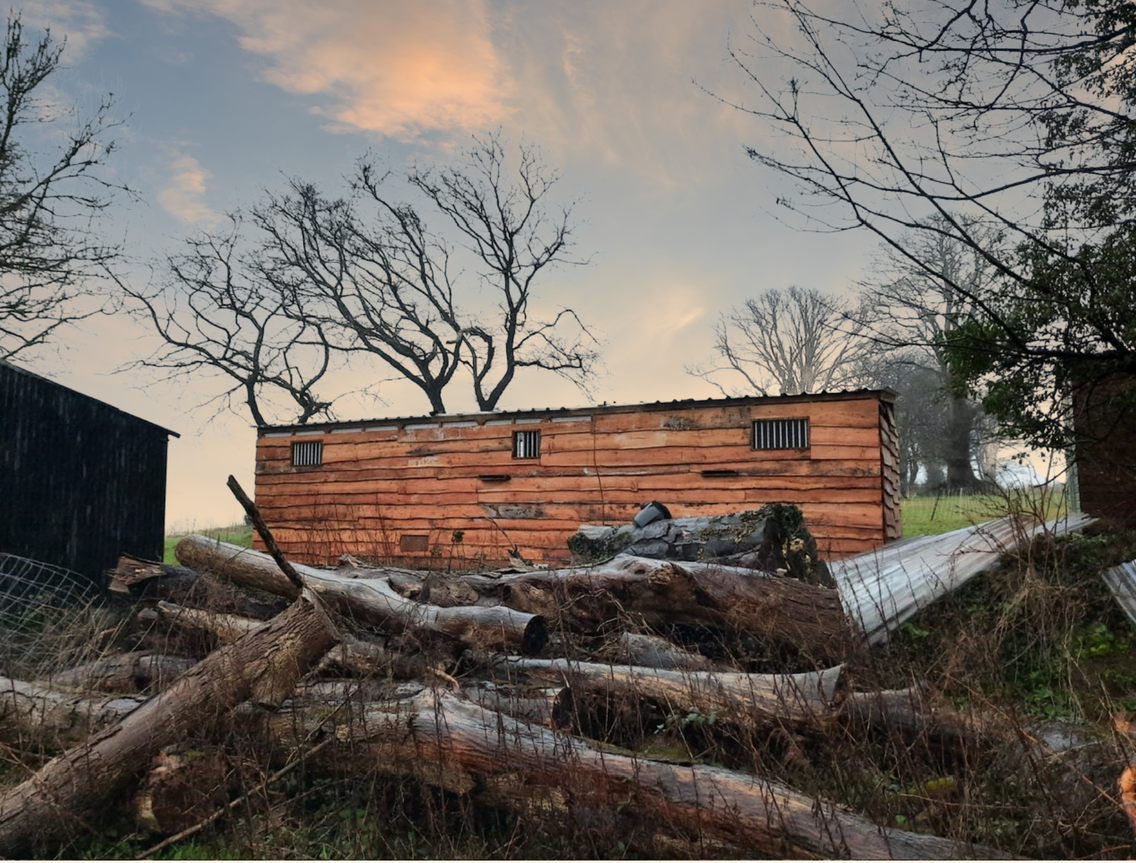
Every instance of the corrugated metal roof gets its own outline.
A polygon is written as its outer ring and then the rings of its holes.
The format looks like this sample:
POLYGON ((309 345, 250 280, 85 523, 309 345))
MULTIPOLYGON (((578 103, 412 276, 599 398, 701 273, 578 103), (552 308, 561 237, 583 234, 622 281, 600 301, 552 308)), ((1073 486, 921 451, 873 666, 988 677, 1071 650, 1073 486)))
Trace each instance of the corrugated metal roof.
POLYGON ((1136 626, 1136 561, 1130 561, 1103 572, 1102 577, 1111 592, 1125 614, 1132 623, 1136 626))
POLYGON ((791 395, 727 397, 704 399, 688 399, 624 405, 606 404, 554 408, 550 407, 503 411, 491 411, 403 416, 301 424, 286 424, 259 427, 258 432, 280 432, 301 429, 309 431, 337 429, 375 424, 398 425, 409 423, 471 421, 525 417, 537 415, 552 417, 576 414, 609 413, 644 410, 678 410, 709 406, 727 406, 769 403, 783 403, 788 404, 815 401, 837 401, 871 397, 892 403, 898 394, 893 390, 885 388, 849 390, 791 395))
POLYGON ((1045 532, 1058 535, 1079 529, 1096 520, 1080 512, 1046 523, 1039 523, 1034 518, 1009 516, 939 535, 904 540, 867 553, 828 563, 849 620, 860 627, 870 645, 885 641, 889 634, 935 600, 956 589, 976 575, 992 567, 1002 556, 1045 532))

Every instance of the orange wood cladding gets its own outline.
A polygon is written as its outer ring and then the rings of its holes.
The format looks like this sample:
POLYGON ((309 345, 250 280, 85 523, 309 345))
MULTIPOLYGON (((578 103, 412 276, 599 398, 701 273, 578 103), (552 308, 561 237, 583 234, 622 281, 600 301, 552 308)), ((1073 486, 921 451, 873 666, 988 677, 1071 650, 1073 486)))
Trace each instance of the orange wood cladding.
POLYGON ((582 523, 625 524, 651 499, 665 503, 675 517, 727 513, 780 501, 800 506, 824 556, 838 557, 871 549, 901 535, 893 393, 885 390, 786 397, 724 399, 582 409, 424 417, 260 429, 257 446, 255 500, 286 554, 300 562, 330 564, 343 554, 420 566, 464 566, 503 563, 514 548, 530 561, 561 562, 569 558, 566 541, 582 523), (756 420, 806 420, 809 429, 807 449, 759 450, 752 445, 756 420), (514 458, 514 432, 540 432, 539 458, 514 458), (320 465, 293 467, 292 443, 320 441, 320 465))

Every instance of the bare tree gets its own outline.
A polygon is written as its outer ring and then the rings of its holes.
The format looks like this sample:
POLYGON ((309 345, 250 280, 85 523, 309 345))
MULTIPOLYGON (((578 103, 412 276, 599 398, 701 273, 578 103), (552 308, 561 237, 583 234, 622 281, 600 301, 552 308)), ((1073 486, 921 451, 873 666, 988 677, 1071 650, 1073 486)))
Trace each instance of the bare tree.
POLYGON ((856 373, 861 385, 896 390, 895 415, 898 434, 901 493, 905 496, 915 493, 921 484, 927 488, 941 488, 945 480, 945 451, 943 430, 947 424, 946 406, 947 398, 939 369, 928 366, 926 353, 916 348, 872 351, 857 362, 856 373))
POLYGON ((780 394, 794 394, 842 388, 857 383, 856 364, 872 346, 862 336, 864 325, 846 304, 815 289, 791 286, 786 289, 770 289, 721 315, 714 329, 717 360, 702 366, 688 366, 687 371, 712 383, 725 395, 748 393, 767 395, 772 387, 780 394), (727 389, 720 381, 724 373, 728 377, 741 376, 744 386, 727 389))
MULTIPOLYGON (((964 217, 960 222, 980 244, 981 252, 961 243, 947 231, 911 231, 899 238, 904 251, 902 255, 889 245, 882 246, 874 262, 872 278, 862 282, 863 298, 856 323, 882 351, 900 351, 903 364, 916 364, 938 381, 931 393, 926 392, 926 373, 921 380, 922 402, 929 395, 938 403, 935 409, 929 404, 907 407, 939 415, 942 424, 938 431, 939 445, 925 454, 938 454, 946 468, 945 485, 952 489, 967 489, 981 485, 972 466, 980 444, 978 432, 982 406, 966 396, 965 385, 955 377, 947 360, 947 346, 953 334, 970 318, 973 302, 969 297, 986 291, 995 278, 988 256, 998 254, 998 235, 964 217)), ((932 471, 930 458, 924 461, 930 479, 932 471)))
POLYGON ((1136 7, 1126 0, 978 3, 966 0, 926 3, 896 1, 830 14, 796 0, 761 3, 752 48, 730 51, 740 71, 756 86, 757 100, 733 104, 760 119, 777 145, 749 148, 751 157, 790 182, 776 191, 778 203, 819 230, 866 229, 914 267, 924 265, 909 233, 946 236, 985 260, 995 278, 977 290, 961 281, 950 286, 970 302, 969 320, 949 337, 950 361, 967 385, 1016 430, 1037 443, 1060 445, 1065 437, 1060 418, 1046 419, 1043 406, 1059 406, 1071 383, 1136 369, 1136 329, 1125 309, 1131 300, 1115 290, 1119 273, 1109 247, 1136 246, 1129 227, 1133 213, 1136 82, 1129 56, 1136 45, 1136 7), (993 250, 983 240, 993 230, 1004 241, 993 250))
POLYGON ((534 313, 533 303, 538 276, 556 265, 585 263, 571 257, 571 207, 553 211, 546 201, 559 176, 544 164, 536 147, 522 144, 514 178, 507 177, 505 149, 496 135, 475 142, 459 167, 412 169, 406 180, 456 232, 460 250, 429 229, 419 209, 388 194, 389 175, 379 175, 370 159, 361 161, 353 178, 353 198, 329 200, 308 184, 293 182, 289 195, 271 197, 255 214, 267 239, 264 256, 281 289, 306 299, 307 311, 337 335, 338 350, 370 352, 423 391, 435 413, 445 412, 444 392, 460 365, 469 370, 479 410, 494 410, 519 370, 531 368, 555 372, 585 389, 598 356, 597 342, 572 309, 565 308, 543 318, 534 313), (451 273, 452 260, 463 252, 476 270, 477 291, 463 272, 461 284, 451 273), (477 294, 497 298, 494 311, 478 308, 477 294))
POLYGON ((80 117, 76 108, 59 108, 47 80, 60 69, 64 44, 55 42, 48 31, 37 41, 28 41, 17 13, 9 14, 0 61, 0 311, 0 361, 27 354, 49 343, 64 327, 104 311, 104 305, 90 285, 119 255, 120 249, 99 239, 94 222, 109 205, 114 192, 128 190, 108 177, 104 170, 115 144, 108 136, 118 124, 112 117, 113 95, 106 96, 88 118, 80 117))
POLYGON ((445 412, 443 393, 459 367, 462 329, 449 272, 449 249, 442 241, 431 236, 412 207, 380 201, 379 215, 367 223, 358 215, 356 201, 325 198, 314 185, 293 180, 288 194, 270 196, 253 214, 264 240, 255 262, 276 291, 333 340, 335 351, 376 356, 398 376, 417 385, 429 400, 432 412, 445 412))
POLYGON ((238 255, 238 219, 230 235, 189 240, 190 253, 166 261, 167 280, 157 293, 128 291, 139 311, 165 343, 156 354, 139 362, 181 379, 210 368, 233 382, 221 397, 229 404, 238 393, 258 425, 265 425, 264 393, 283 395, 299 410, 296 423, 329 414, 332 401, 314 393, 336 359, 365 356, 421 389, 434 413, 446 411, 444 396, 460 369, 469 370, 479 409, 493 410, 520 369, 533 368, 556 372, 585 388, 598 356, 596 341, 570 308, 540 318, 533 309, 537 276, 555 265, 582 263, 571 258, 571 207, 553 213, 546 200, 557 179, 535 147, 522 145, 514 180, 507 178, 505 149, 496 135, 475 143, 460 167, 411 170, 406 180, 462 242, 457 247, 429 229, 418 208, 387 193, 392 176, 378 173, 370 159, 359 162, 347 197, 329 197, 312 184, 294 178, 282 194, 270 194, 252 210, 249 225, 254 234, 238 255), (477 286, 453 261, 473 262, 477 286), (486 309, 478 294, 496 299, 495 309, 486 309))
MULTIPOLYGON (((553 208, 545 201, 559 179, 559 173, 547 167, 537 146, 521 144, 514 181, 506 179, 506 154, 498 133, 476 141, 461 168, 413 170, 408 179, 452 223, 465 247, 473 253, 482 287, 497 298, 497 324, 484 317, 467 319, 461 326, 462 361, 472 373, 475 396, 480 410, 494 409, 519 369, 530 368, 554 372, 586 390, 598 355, 598 343, 573 310, 564 307, 550 317, 538 318, 531 306, 536 279, 546 270, 559 265, 579 265, 587 262, 572 257, 571 205, 553 208)), ((374 200, 388 207, 364 170, 359 180, 374 200)))
POLYGON ((257 256, 241 252, 241 222, 234 217, 226 233, 206 233, 186 240, 188 252, 166 258, 163 283, 155 289, 136 289, 127 280, 119 280, 120 290, 133 301, 132 310, 162 341, 153 354, 130 365, 158 370, 164 380, 186 380, 212 376, 223 380, 223 391, 209 400, 226 410, 243 403, 255 423, 262 427, 281 414, 298 423, 331 416, 332 400, 323 400, 314 390, 329 370, 333 350, 319 322, 310 319, 290 294, 281 293, 260 267, 257 256), (281 396, 288 407, 278 408, 281 396))

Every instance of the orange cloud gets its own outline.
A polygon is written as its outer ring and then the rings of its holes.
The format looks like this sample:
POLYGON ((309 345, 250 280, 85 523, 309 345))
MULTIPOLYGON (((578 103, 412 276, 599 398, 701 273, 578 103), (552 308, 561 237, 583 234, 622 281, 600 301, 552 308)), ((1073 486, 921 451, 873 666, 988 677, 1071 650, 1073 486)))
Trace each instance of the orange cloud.
POLYGON ((205 204, 206 182, 212 175, 193 157, 176 152, 171 167, 173 174, 170 183, 157 194, 158 201, 165 210, 176 217, 188 221, 214 221, 217 215, 205 204))
POLYGON ((212 12, 233 22, 241 30, 241 47, 270 61, 260 77, 292 93, 330 97, 330 104, 315 108, 330 120, 330 128, 372 131, 406 141, 432 131, 476 131, 501 123, 510 114, 508 68, 492 45, 492 27, 484 3, 461 0, 438 0, 432 3, 376 2, 369 0, 346 0, 335 4, 289 0, 143 0, 153 6, 171 11, 182 9, 212 12))

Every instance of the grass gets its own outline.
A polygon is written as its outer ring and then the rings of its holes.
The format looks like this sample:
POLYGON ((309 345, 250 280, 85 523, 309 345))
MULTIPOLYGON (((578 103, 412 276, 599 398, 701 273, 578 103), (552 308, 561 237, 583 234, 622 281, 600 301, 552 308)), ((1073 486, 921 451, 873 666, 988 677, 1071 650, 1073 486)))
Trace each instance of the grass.
POLYGON ((936 535, 1000 517, 1012 511, 1029 512, 1044 512, 1048 518, 1056 517, 1065 509, 1062 496, 1035 490, 1012 492, 1006 495, 986 494, 964 495, 953 494, 933 495, 919 495, 904 499, 901 504, 904 536, 936 535))
MULTIPOLYGON (((766 777, 864 814, 876 823, 996 846, 1002 853, 1061 859, 1125 857, 1132 851, 1132 829, 1115 799, 1116 780, 1136 745, 1113 721, 1136 710, 1136 633, 1098 577, 1103 569, 1136 557, 1136 531, 1061 537, 1045 536, 917 614, 885 644, 847 656, 848 684, 862 692, 904 688, 919 682, 948 733, 926 726, 864 729, 850 722, 790 723, 771 729, 695 713, 673 714, 661 703, 626 712, 581 692, 572 730, 616 751, 712 764, 766 777), (1036 743, 1046 732, 1058 739, 1067 732, 1080 743, 1050 752, 1036 743), (950 714, 958 710, 974 735, 950 736, 950 714)), ((376 743, 349 735, 273 785, 266 780, 291 754, 262 747, 239 718, 229 730, 224 749, 231 794, 248 790, 248 803, 190 840, 162 850, 155 859, 256 858, 372 859, 638 858, 737 855, 726 847, 671 844, 631 794, 612 805, 603 789, 573 788, 573 794, 550 793, 524 776, 499 777, 458 794, 412 778, 392 776, 376 743), (494 801, 515 779, 532 797, 527 807, 504 807, 494 801)), ((912 526, 938 532, 998 516, 1012 507, 1043 509, 1044 500, 1011 501, 987 496, 909 499, 912 526)), ((73 857, 133 858, 158 840, 132 822, 128 799, 107 806, 93 837, 83 833, 61 853, 73 857)), ((739 660, 751 651, 743 633, 716 632, 713 650, 739 660)), ((444 666, 457 679, 482 680, 486 670, 472 652, 444 666)), ((0 746, 0 787, 25 775, 0 746)), ((234 525, 209 534, 248 544, 249 529, 234 525)), ((185 746, 207 749, 213 741, 203 730, 185 746)))
MULTIPOLYGON (((205 529, 198 531, 193 531, 189 533, 196 533, 217 539, 221 541, 245 547, 251 547, 253 531, 251 525, 235 524, 226 527, 205 529)), ((174 552, 177 544, 186 534, 165 536, 163 561, 168 564, 178 564, 174 552)))

